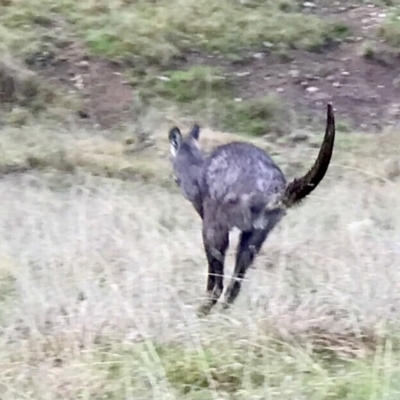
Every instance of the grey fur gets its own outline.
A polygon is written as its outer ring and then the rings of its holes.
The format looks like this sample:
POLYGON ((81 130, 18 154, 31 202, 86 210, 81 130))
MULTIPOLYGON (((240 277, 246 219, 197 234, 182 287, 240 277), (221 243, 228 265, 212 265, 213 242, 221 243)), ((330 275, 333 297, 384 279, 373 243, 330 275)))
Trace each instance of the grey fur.
POLYGON ((184 138, 177 126, 170 130, 169 136, 173 158, 173 168, 176 180, 185 198, 191 202, 203 221, 202 231, 204 248, 208 263, 208 276, 207 285, 208 299, 201 307, 202 313, 208 313, 218 300, 223 290, 224 259, 229 243, 229 233, 234 226, 241 231, 240 240, 237 250, 234 274, 228 287, 224 307, 228 307, 236 298, 240 290, 242 279, 269 234, 286 213, 286 209, 299 202, 313 190, 324 177, 330 161, 334 143, 335 127, 332 105, 327 106, 327 125, 324 141, 315 164, 304 177, 294 180, 288 184, 282 171, 265 151, 249 143, 236 141, 216 147, 208 156, 204 156, 198 146, 200 129, 198 125, 194 125, 190 133, 184 138))

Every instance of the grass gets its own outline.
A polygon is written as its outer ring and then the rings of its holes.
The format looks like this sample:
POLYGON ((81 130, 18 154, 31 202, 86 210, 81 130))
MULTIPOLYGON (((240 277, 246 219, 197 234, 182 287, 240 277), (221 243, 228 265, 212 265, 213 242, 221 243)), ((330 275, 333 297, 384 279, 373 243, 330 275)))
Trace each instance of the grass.
POLYGON ((271 133, 277 134, 288 133, 292 125, 291 114, 288 107, 278 95, 273 93, 264 97, 255 99, 236 101, 235 100, 225 103, 226 104, 223 116, 223 127, 238 133, 246 133, 255 136, 262 136, 271 133))
POLYGON ((185 104, 199 101, 204 101, 206 97, 228 98, 232 93, 228 79, 226 75, 220 68, 205 66, 195 65, 185 70, 179 70, 167 71, 163 76, 158 78, 158 86, 157 95, 164 97, 176 102, 185 104))
POLYGON ((382 39, 389 45, 397 49, 400 47, 400 22, 399 18, 400 14, 400 3, 394 0, 393 4, 389 4, 392 6, 389 11, 386 17, 378 29, 378 36, 382 39))
POLYGON ((2 56, 0 63, 0 95, 1 101, 0 114, 8 124, 18 126, 29 124, 41 118, 44 114, 55 121, 64 122, 68 120, 68 116, 79 109, 81 102, 77 97, 49 83, 30 70, 16 58, 7 53, 2 56))
POLYGON ((182 114, 197 115, 201 118, 212 122, 215 127, 237 133, 255 136, 261 136, 267 134, 279 134, 288 132, 293 123, 291 114, 288 110, 288 107, 278 95, 273 93, 261 98, 251 99, 234 98, 233 77, 221 68, 199 65, 195 65, 184 70, 166 71, 162 76, 154 77, 149 77, 145 80, 138 81, 138 77, 134 77, 132 82, 139 91, 145 102, 165 100, 180 105, 182 114))
MULTIPOLYGON (((28 68, 38 71, 37 78, 62 62, 64 49, 72 43, 79 43, 81 51, 111 60, 117 60, 123 64, 134 88, 154 103, 156 95, 167 102, 183 104, 187 113, 197 113, 206 107, 210 110, 216 105, 214 114, 208 117, 218 127, 230 129, 236 126, 242 131, 257 135, 278 128, 273 119, 264 126, 257 116, 251 127, 247 122, 254 117, 254 112, 268 114, 270 107, 260 111, 265 102, 262 98, 257 104, 243 102, 239 107, 231 100, 233 87, 215 67, 193 66, 188 71, 176 70, 176 64, 189 53, 198 52, 204 57, 221 55, 225 57, 242 57, 243 51, 268 49, 282 55, 291 49, 303 49, 311 51, 321 51, 343 41, 350 33, 348 27, 341 22, 303 12, 295 0, 235 2, 225 0, 177 1, 165 0, 150 3, 146 1, 125 2, 117 0, 112 2, 98 1, 81 2, 72 0, 34 2, 25 0, 4 2, 0 18, 1 50, 10 54, 12 59, 23 60, 28 68), (230 118, 224 116, 235 111, 244 118, 243 123, 229 124, 230 118), (169 79, 160 82, 159 75, 169 79)), ((70 120, 82 106, 82 102, 77 101, 80 95, 75 93, 75 103, 71 100, 69 105, 61 103, 61 99, 65 98, 65 91, 57 96, 57 101, 45 94, 49 93, 45 83, 37 79, 40 84, 27 112, 17 104, 13 103, 12 112, 7 118, 9 123, 20 125, 30 122, 31 116, 49 110, 50 119, 56 119, 63 109, 71 111, 70 120)))
MULTIPOLYGON (((199 218, 174 187, 159 184, 169 180, 166 131, 153 129, 153 146, 138 153, 125 152, 127 132, 118 137, 98 133, 95 137, 82 130, 71 132, 32 128, 24 130, 6 129, 1 137, 2 161, 26 166, 26 159, 50 160, 47 164, 38 162, 23 174, 4 176, 0 182, 1 196, 0 237, 0 327, 4 333, 0 340, 0 388, 5 400, 23 396, 28 399, 124 398, 211 399, 272 398, 327 400, 397 398, 400 391, 397 288, 400 278, 397 268, 400 222, 396 212, 399 177, 388 180, 383 173, 386 160, 395 158, 398 139, 396 132, 388 132, 380 136, 356 135, 339 137, 332 165, 324 182, 302 207, 290 213, 266 243, 255 265, 249 272, 240 297, 230 310, 221 313, 218 306, 208 318, 198 319, 195 310, 204 295, 206 272, 199 218), (140 164, 153 171, 147 182, 118 179, 121 166, 134 169, 140 177, 140 164), (102 172, 109 164, 118 166, 109 177, 102 172), (69 165, 68 174, 65 166, 56 155, 63 154, 69 165), (378 158, 374 156, 377 145, 382 150, 378 158)), ((295 174, 305 171, 318 150, 303 142, 290 151, 285 146, 275 158, 287 160, 281 163, 286 171, 292 161, 300 162, 295 174)), ((236 136, 203 128, 201 142, 207 149, 236 136)), ((236 238, 233 233, 232 246, 227 258, 227 280, 231 272, 236 238)), ((310 136, 310 142, 320 143, 322 132, 317 137, 310 136)), ((253 142, 266 146, 261 138, 252 138, 253 142)))
POLYGON ((47 16, 51 21, 55 19, 51 12, 65 17, 78 31, 93 51, 114 58, 126 57, 164 64, 183 51, 195 48, 211 51, 231 52, 248 46, 259 45, 266 41, 279 46, 283 45, 292 47, 316 49, 337 40, 341 40, 347 32, 346 26, 334 21, 324 21, 314 16, 300 13, 295 2, 286 2, 289 7, 282 7, 282 2, 270 1, 266 2, 233 3, 223 0, 213 2, 209 0, 180 2, 164 0, 150 5, 143 1, 131 3, 116 1, 112 3, 102 1, 83 3, 72 0, 64 0, 56 4, 46 1, 37 9, 27 2, 18 5, 18 9, 13 11, 13 6, 9 5, 10 17, 6 19, 10 27, 24 19, 29 22, 38 21, 38 14, 47 16))
MULTIPOLYGON (((399 255, 400 221, 397 211, 399 186, 398 131, 388 131, 374 137, 350 132, 345 122, 338 120, 338 136, 332 164, 323 183, 301 207, 291 212, 269 238, 245 282, 239 298, 231 309, 222 313, 218 305, 207 318, 199 319, 195 311, 205 293, 206 263, 201 243, 200 221, 191 206, 182 198, 171 178, 166 135, 172 123, 187 131, 196 116, 210 122, 202 125, 201 145, 207 150, 238 137, 232 132, 250 134, 247 139, 268 150, 289 176, 305 173, 316 155, 324 130, 295 143, 289 135, 266 141, 262 134, 288 132, 293 117, 279 97, 272 95, 260 99, 235 101, 231 76, 221 68, 197 65, 183 69, 176 66, 189 49, 203 55, 241 58, 241 50, 265 46, 279 54, 296 47, 316 52, 341 40, 350 32, 345 25, 301 12, 297 1, 159 1, 155 2, 46 0, 42 2, 1 0, 0 31, 5 77, 0 84, 11 82, 10 102, 2 105, 2 133, 0 137, 0 388, 1 399, 166 399, 177 400, 302 399, 319 400, 398 399, 400 390, 399 349, 399 255), (71 41, 82 39, 92 53, 125 62, 129 81, 144 100, 144 110, 133 123, 108 132, 86 129, 67 118, 79 106, 57 87, 49 86, 40 69, 57 62, 58 53, 71 41), (52 112, 56 122, 65 118, 68 122, 44 124, 39 118, 52 112)), ((232 233, 232 245, 227 258, 226 280, 231 273, 237 236, 232 233)), ((368 45, 360 51, 367 57, 374 57, 377 51, 368 45)))
POLYGON ((123 133, 119 140, 108 138, 102 135, 95 135, 89 131, 81 130, 74 134, 62 128, 56 134, 52 129, 41 127, 30 127, 23 128, 8 129, 3 136, 0 145, 0 173, 9 174, 28 171, 47 171, 55 177, 54 183, 68 184, 69 180, 64 178, 58 179, 59 173, 66 173, 74 175, 89 173, 96 176, 111 177, 124 180, 129 179, 147 180, 152 179, 161 184, 166 183, 167 174, 157 174, 158 167, 163 164, 163 159, 159 163, 153 162, 155 149, 147 148, 136 140, 126 140, 123 133), (136 154, 138 150, 142 155, 138 158, 136 154))
POLYGON ((34 32, 28 35, 30 28, 35 27, 44 34, 45 28, 58 26, 61 21, 67 21, 72 29, 79 34, 93 51, 112 58, 131 58, 148 62, 164 64, 184 51, 196 48, 206 51, 231 52, 268 42, 279 47, 284 46, 316 50, 344 38, 348 32, 348 28, 339 22, 323 20, 315 16, 302 13, 295 1, 270 1, 266 2, 254 1, 246 3, 234 3, 223 0, 214 1, 208 0, 184 2, 165 0, 150 4, 144 1, 130 2, 115 1, 111 2, 100 1, 83 3, 75 0, 65 0, 55 3, 51 0, 35 3, 23 0, 17 3, 9 2, 3 6, 4 12, 0 20, 3 26, 10 30, 7 35, 8 42, 20 45, 20 49, 28 50, 30 45, 26 42, 22 46, 21 35, 28 40, 35 36, 34 32))

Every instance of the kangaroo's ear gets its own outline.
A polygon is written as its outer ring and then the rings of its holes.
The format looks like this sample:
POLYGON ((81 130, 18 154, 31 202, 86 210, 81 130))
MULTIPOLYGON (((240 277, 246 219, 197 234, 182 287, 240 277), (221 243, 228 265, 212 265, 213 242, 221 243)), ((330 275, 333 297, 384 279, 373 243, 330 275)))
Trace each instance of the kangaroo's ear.
POLYGON ((194 124, 189 134, 190 137, 197 141, 199 140, 200 130, 200 128, 198 124, 194 124))
POLYGON ((179 128, 178 127, 174 127, 170 129, 168 137, 170 143, 170 147, 171 155, 175 157, 180 147, 182 140, 182 135, 179 128))

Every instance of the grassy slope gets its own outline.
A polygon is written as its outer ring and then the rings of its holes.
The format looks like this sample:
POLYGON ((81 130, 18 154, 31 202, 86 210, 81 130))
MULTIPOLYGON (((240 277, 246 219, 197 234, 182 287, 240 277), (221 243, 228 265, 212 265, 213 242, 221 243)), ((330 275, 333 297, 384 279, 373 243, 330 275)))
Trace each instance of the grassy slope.
MULTIPOLYGON (((136 184, 85 176, 68 188, 55 192, 48 189, 40 176, 30 175, 2 180, 1 218, 0 222, 1 256, 2 320, 6 330, 0 341, 0 386, 6 400, 24 395, 28 398, 147 398, 159 397, 176 399, 249 398, 325 399, 396 398, 400 387, 397 349, 398 289, 400 275, 394 266, 399 262, 398 241, 400 234, 400 221, 395 211, 400 187, 398 183, 373 181, 364 171, 347 173, 345 179, 334 181, 333 176, 341 168, 336 157, 329 180, 296 212, 291 213, 265 246, 234 308, 224 313, 215 312, 203 321, 196 318, 195 309, 204 293, 205 269, 198 218, 181 196, 159 186, 136 184), (345 361, 356 356, 356 361, 345 361)), ((233 253, 231 248, 227 263, 227 276, 232 271, 233 253)))
MULTIPOLYGON (((347 30, 341 24, 331 21, 324 21, 316 17, 299 13, 300 9, 295 1, 254 1, 243 3, 232 3, 226 0, 176 1, 165 0, 155 2, 150 6, 146 1, 96 1, 82 2, 71 0, 33 2, 23 1, 11 2, 5 8, 7 13, 3 20, 4 26, 16 30, 17 34, 10 30, 7 36, 9 42, 18 43, 24 52, 30 48, 20 36, 22 23, 33 24, 37 27, 49 27, 62 21, 70 23, 75 32, 85 40, 92 49, 113 58, 131 58, 148 63, 156 61, 165 65, 171 58, 188 49, 202 49, 227 53, 249 46, 258 46, 264 42, 268 42, 279 47, 291 46, 310 49, 315 49, 338 37, 347 30)), ((29 39, 34 40, 35 36, 32 32, 29 39)))
MULTIPOLYGON (((50 59, 71 40, 81 39, 92 53, 122 62, 128 66, 126 73, 136 92, 146 101, 177 102, 190 113, 197 113, 207 107, 208 116, 219 127, 258 134, 279 129, 279 122, 273 113, 284 108, 277 98, 268 97, 257 102, 239 104, 232 100, 232 86, 225 71, 195 66, 188 71, 177 73, 173 66, 188 50, 227 57, 240 58, 243 51, 262 49, 266 46, 273 51, 284 52, 291 48, 299 48, 317 51, 342 40, 350 32, 346 25, 331 19, 303 14, 296 1, 254 1, 243 3, 223 0, 181 1, 158 1, 150 4, 145 1, 126 2, 120 1, 98 1, 82 2, 71 0, 34 2, 24 0, 6 2, 0 20, 3 42, 1 46, 14 57, 22 57, 31 63, 50 59), (159 80, 160 75, 166 76, 166 80, 159 80), (231 115, 240 115, 233 121, 231 115)), ((54 108, 59 104, 56 98, 54 108)))
MULTIPOLYGON (((379 137, 339 137, 329 176, 318 191, 299 209, 290 214, 266 244, 235 306, 227 313, 216 312, 200 321, 194 311, 205 289, 205 265, 198 220, 192 209, 170 185, 167 152, 165 117, 150 109, 143 123, 152 134, 153 145, 140 153, 131 131, 95 135, 77 127, 73 130, 46 128, 36 125, 20 129, 5 128, 0 135, 0 172, 19 168, 33 173, 1 179, 0 218, 0 325, 0 390, 3 399, 123 399, 307 399, 318 400, 397 399, 400 391, 398 324, 399 253, 400 221, 397 211, 399 187, 396 167, 398 139, 395 131, 379 137), (152 183, 122 182, 119 178, 143 177, 152 183)), ((71 33, 83 37, 93 50, 114 58, 134 54, 141 68, 150 66, 156 70, 188 47, 196 46, 206 51, 236 52, 231 43, 246 46, 271 41, 280 50, 287 45, 314 47, 333 30, 313 17, 304 18, 289 1, 263 3, 255 1, 246 6, 223 1, 159 1, 146 6, 144 2, 112 2, 112 12, 105 13, 106 2, 64 2, 5 1, 0 16, 3 46, 11 58, 21 58, 63 40, 63 36, 45 25, 66 19, 71 33)), ((318 134, 305 143, 294 146, 288 138, 274 144, 255 137, 254 142, 268 148, 289 172, 308 167, 322 136, 318 134)), ((170 85, 159 88, 158 94, 166 92, 175 100, 193 86, 173 86, 189 79, 175 74, 170 85)), ((201 141, 207 148, 236 136, 205 128, 201 141)), ((232 248, 228 260, 228 276, 234 259, 232 248)), ((226 96, 223 84, 218 93, 226 96)))

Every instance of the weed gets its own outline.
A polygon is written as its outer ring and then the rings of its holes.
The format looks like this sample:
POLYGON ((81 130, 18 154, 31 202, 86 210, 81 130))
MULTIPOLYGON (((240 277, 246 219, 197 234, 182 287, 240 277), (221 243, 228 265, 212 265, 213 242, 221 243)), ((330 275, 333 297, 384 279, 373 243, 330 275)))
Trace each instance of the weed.
POLYGON ((286 106, 279 96, 274 94, 269 94, 263 98, 237 101, 234 100, 226 103, 226 115, 223 120, 224 126, 229 130, 239 133, 244 133, 255 136, 259 136, 270 133, 281 134, 286 132, 290 129, 291 121, 291 116, 286 106))
POLYGON ((400 48, 400 23, 399 18, 400 14, 396 7, 384 20, 379 27, 378 32, 378 36, 382 38, 386 43, 397 48, 400 48))
POLYGON ((194 66, 189 69, 184 71, 168 71, 163 78, 162 83, 158 85, 158 94, 179 103, 183 103, 194 102, 198 100, 202 100, 208 97, 218 98, 229 94, 229 84, 226 78, 220 69, 206 66, 194 66))

